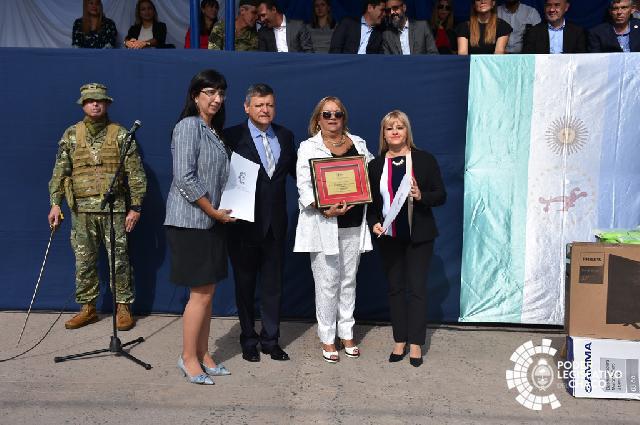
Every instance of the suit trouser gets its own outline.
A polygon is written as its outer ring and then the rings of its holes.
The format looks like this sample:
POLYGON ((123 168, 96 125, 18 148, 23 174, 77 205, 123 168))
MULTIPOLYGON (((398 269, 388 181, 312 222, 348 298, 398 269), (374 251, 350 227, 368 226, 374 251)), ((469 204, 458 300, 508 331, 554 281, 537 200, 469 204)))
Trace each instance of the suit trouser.
POLYGON ((259 341, 262 347, 269 348, 277 344, 279 335, 280 312, 285 240, 276 240, 270 229, 264 239, 260 241, 253 242, 234 237, 231 231, 228 235, 228 244, 229 254, 234 272, 236 301, 241 329, 240 341, 243 349, 255 347, 259 341), (259 337, 255 330, 255 296, 258 277, 260 275, 260 307, 262 327, 259 337))
MULTIPOLYGON (((94 213, 72 212, 71 244, 76 258, 76 302, 80 304, 92 303, 99 295, 98 259, 100 244, 105 245, 109 261, 109 274, 111 270, 110 266, 111 256, 110 233, 110 221, 108 213, 94 213)), ((130 265, 128 253, 127 234, 125 230, 125 213, 114 213, 115 245, 115 256, 116 302, 121 303, 133 303, 134 297, 132 278, 133 273, 130 265)))
POLYGON ((426 292, 426 284, 428 269, 433 252, 434 242, 430 241, 416 244, 386 236, 378 240, 383 267, 389 282, 389 296, 390 312, 394 341, 399 343, 406 342, 410 344, 424 345, 426 337, 426 311, 427 307, 426 292))
POLYGON ((336 336, 336 321, 338 338, 349 340, 353 338, 353 327, 355 323, 353 316, 355 306, 356 286, 356 277, 360 256, 360 227, 338 229, 339 251, 338 255, 326 255, 321 252, 310 252, 311 266, 315 283, 316 313, 318 325, 318 335, 323 344, 334 344, 336 336))

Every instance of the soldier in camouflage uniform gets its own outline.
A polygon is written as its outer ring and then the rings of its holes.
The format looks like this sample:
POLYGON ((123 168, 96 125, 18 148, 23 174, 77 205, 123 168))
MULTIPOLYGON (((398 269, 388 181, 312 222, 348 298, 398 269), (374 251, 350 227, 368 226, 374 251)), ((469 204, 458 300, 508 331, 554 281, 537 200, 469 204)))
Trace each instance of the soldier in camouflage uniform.
MULTIPOLYGON (((71 242, 76 258, 76 301, 83 306, 78 314, 64 324, 67 329, 76 329, 98 320, 95 304, 99 293, 97 261, 100 245, 104 244, 110 261, 109 212, 100 209, 102 196, 108 188, 119 162, 120 148, 124 146, 127 130, 118 124, 109 121, 107 110, 113 99, 107 95, 106 87, 102 84, 92 83, 80 87, 81 96, 79 100, 85 115, 83 120, 66 129, 60 141, 52 177, 49 183, 51 209, 48 218, 50 226, 55 227, 62 223, 60 204, 65 197, 70 208, 72 220, 71 242)), ((136 143, 132 141, 128 150, 124 166, 124 178, 116 184, 114 209, 116 282, 117 326, 118 330, 130 330, 135 323, 131 313, 130 305, 134 300, 132 276, 127 249, 127 233, 132 231, 140 217, 141 206, 146 190, 146 177, 136 143)))
MULTIPOLYGON (((257 13, 257 0, 240 0, 239 4, 238 15, 235 21, 235 51, 258 51, 258 38, 256 29, 257 13)), ((225 23, 219 20, 213 27, 209 37, 208 45, 208 49, 219 50, 224 50, 225 28, 225 23)))

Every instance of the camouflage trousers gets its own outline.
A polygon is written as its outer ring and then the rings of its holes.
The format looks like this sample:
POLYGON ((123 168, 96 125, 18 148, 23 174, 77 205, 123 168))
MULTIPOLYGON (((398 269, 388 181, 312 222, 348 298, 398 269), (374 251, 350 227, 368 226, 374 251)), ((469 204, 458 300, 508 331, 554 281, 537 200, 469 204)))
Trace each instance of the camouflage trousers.
MULTIPOLYGON (((99 294, 98 256, 101 243, 105 246, 109 260, 111 262, 109 213, 79 213, 73 212, 72 217, 71 243, 76 259, 76 302, 80 304, 94 303, 99 294)), ((115 243, 116 295, 117 303, 130 303, 134 302, 133 281, 133 271, 130 265, 128 253, 127 234, 125 230, 125 213, 114 213, 115 243)))

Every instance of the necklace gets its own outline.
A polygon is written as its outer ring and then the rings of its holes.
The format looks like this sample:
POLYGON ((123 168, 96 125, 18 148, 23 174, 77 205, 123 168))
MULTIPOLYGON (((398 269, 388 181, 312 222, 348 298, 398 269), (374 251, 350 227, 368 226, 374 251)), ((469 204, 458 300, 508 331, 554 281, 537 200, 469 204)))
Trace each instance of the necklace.
POLYGON ((404 164, 405 160, 404 158, 400 158, 397 162, 395 159, 392 159, 392 164, 395 166, 399 166, 403 164, 404 164))
POLYGON ((345 138, 343 134, 341 138, 338 142, 329 141, 331 140, 322 139, 326 142, 335 147, 339 147, 345 144, 345 138))

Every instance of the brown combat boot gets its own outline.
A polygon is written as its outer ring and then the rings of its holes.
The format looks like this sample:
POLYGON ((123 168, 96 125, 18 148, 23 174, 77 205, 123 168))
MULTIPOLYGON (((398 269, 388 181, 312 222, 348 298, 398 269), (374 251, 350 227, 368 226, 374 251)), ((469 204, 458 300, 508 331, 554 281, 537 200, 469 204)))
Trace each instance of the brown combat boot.
POLYGON ((117 329, 121 331, 125 331, 129 330, 135 326, 135 322, 131 313, 130 304, 124 304, 118 303, 117 308, 116 325, 117 329))
POLYGON ((84 304, 81 309, 79 313, 65 323, 65 329, 77 329, 92 323, 96 322, 100 319, 97 314, 96 308, 94 304, 84 304))

